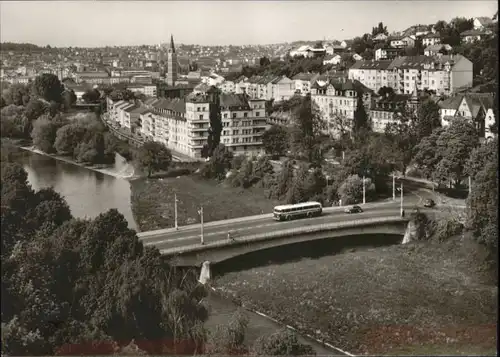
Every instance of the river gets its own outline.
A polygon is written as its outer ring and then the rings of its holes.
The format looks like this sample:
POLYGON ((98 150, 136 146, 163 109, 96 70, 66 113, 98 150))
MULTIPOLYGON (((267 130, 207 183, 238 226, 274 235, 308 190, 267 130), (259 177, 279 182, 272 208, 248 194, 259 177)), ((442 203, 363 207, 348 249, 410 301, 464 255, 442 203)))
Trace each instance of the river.
MULTIPOLYGON (((130 228, 135 229, 137 226, 132 215, 131 204, 131 191, 129 182, 122 177, 130 176, 131 167, 121 157, 117 156, 115 165, 105 170, 106 174, 32 152, 27 151, 17 160, 28 173, 28 180, 35 190, 48 187, 52 187, 65 198, 74 216, 80 218, 92 218, 110 209, 115 208, 124 215, 130 228)), ((208 297, 211 313, 207 324, 207 328, 213 328, 216 324, 226 323, 237 309, 235 304, 210 292, 208 297)), ((251 345, 259 336, 272 334, 281 327, 274 322, 256 314, 248 312, 249 322, 246 339, 247 344, 251 345)), ((301 342, 310 344, 318 355, 326 355, 339 354, 337 352, 309 339, 299 336, 301 342)))

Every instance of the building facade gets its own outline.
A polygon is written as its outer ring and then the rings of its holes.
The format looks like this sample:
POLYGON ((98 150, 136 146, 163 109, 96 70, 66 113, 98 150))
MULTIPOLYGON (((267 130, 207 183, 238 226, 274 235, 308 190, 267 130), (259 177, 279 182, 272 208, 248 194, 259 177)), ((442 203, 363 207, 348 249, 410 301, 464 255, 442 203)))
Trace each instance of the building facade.
POLYGON ((380 88, 384 86, 393 88, 396 93, 401 94, 411 94, 416 87, 418 91, 431 90, 439 94, 449 95, 463 89, 472 87, 473 74, 472 69, 472 62, 460 55, 440 55, 432 57, 428 56, 399 57, 391 61, 360 61, 355 63, 349 70, 349 79, 359 81, 369 88, 377 92, 380 88))

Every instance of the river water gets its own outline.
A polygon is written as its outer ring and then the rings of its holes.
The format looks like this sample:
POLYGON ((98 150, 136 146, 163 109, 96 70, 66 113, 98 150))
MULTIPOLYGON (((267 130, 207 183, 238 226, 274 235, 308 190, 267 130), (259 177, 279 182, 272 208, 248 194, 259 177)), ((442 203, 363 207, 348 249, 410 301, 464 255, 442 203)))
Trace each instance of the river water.
MULTIPOLYGON (((134 229, 137 227, 132 214, 131 205, 131 191, 129 182, 123 178, 133 175, 133 168, 118 155, 114 166, 103 171, 108 174, 91 170, 86 168, 32 152, 27 151, 17 160, 28 173, 28 180, 35 190, 48 187, 52 187, 65 198, 74 216, 80 218, 92 218, 112 208, 116 208, 127 220, 130 228, 134 229)), ((206 326, 210 329, 219 324, 224 324, 229 320, 238 307, 233 303, 210 292, 207 299, 210 305, 210 316, 206 326)), ((249 324, 246 337, 247 344, 251 345, 259 336, 272 334, 281 327, 276 323, 256 314, 248 312, 249 324)), ((299 336, 300 342, 310 344, 318 355, 330 355, 339 353, 314 341, 299 336)))

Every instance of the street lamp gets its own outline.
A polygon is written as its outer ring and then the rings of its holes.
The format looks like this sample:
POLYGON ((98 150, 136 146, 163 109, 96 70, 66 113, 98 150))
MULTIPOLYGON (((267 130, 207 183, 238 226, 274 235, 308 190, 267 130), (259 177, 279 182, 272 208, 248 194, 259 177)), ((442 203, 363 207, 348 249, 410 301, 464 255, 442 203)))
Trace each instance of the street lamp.
POLYGON ((395 180, 395 174, 393 174, 392 187, 393 200, 395 201, 396 197, 396 193, 395 180))
POLYGON ((175 230, 178 230, 178 218, 177 203, 178 201, 176 197, 176 194, 174 194, 174 217, 175 223, 174 221, 175 226, 175 230))
POLYGON ((203 220, 203 207, 202 205, 198 211, 199 216, 200 214, 201 226, 201 234, 200 236, 202 246, 204 244, 204 240, 203 225, 204 225, 203 220))
POLYGON ((365 176, 363 176, 363 204, 367 203, 366 202, 366 195, 365 180, 365 176))
POLYGON ((401 199, 400 204, 400 213, 401 217, 404 217, 403 200, 403 183, 401 183, 400 196, 401 199))

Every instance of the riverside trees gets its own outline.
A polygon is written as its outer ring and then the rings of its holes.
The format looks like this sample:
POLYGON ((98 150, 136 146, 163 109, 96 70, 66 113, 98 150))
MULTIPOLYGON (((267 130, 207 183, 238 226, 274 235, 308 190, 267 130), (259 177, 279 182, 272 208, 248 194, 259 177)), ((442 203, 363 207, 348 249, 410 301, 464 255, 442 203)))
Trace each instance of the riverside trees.
POLYGON ((163 262, 157 249, 144 248, 133 231, 128 229, 124 217, 114 209, 91 220, 74 220, 65 201, 51 189, 34 192, 27 182, 27 173, 17 164, 6 164, 2 170, 2 207, 1 211, 2 267, 2 354, 15 355, 64 354, 81 353, 88 354, 99 353, 96 348, 105 343, 112 354, 116 345, 126 345, 133 337, 141 349, 151 353, 193 353, 202 346, 203 337, 202 324, 207 319, 207 310, 200 302, 206 291, 197 284, 195 273, 181 274, 163 262), (79 351, 70 350, 69 344, 79 351))

